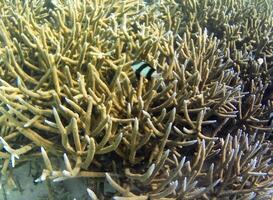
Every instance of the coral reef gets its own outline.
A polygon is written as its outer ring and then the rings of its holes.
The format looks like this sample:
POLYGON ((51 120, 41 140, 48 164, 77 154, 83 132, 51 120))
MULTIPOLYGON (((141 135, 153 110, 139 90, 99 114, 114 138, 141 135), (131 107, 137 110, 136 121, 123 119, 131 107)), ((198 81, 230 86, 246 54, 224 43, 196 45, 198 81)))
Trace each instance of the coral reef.
POLYGON ((87 191, 91 199, 164 199, 266 199, 272 195, 273 169, 271 136, 272 128, 268 122, 273 104, 273 37, 272 0, 216 0, 212 1, 190 0, 183 1, 165 0, 158 1, 88 0, 40 0, 29 1, 9 0, 0 2, 1 15, 0 20, 0 122, 1 126, 0 137, 1 176, 9 177, 9 172, 19 164, 42 157, 44 162, 44 169, 37 181, 53 180, 60 181, 77 177, 82 177, 95 181, 99 179, 106 180, 116 192, 106 192, 95 186, 89 187, 87 191), (137 60, 146 60, 163 76, 149 81, 144 78, 137 79, 130 65, 137 60), (58 167, 52 160, 64 160, 64 168, 58 167))

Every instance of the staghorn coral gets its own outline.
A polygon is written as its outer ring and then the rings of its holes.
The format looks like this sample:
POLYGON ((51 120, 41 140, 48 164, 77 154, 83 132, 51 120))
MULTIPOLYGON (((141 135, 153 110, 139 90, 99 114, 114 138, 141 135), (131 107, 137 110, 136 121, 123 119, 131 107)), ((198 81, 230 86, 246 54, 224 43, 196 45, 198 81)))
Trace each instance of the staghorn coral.
MULTIPOLYGON (((169 199, 193 199, 200 198, 203 194, 203 199, 229 199, 233 198, 237 199, 250 197, 251 196, 257 199, 268 198, 272 195, 272 191, 271 187, 272 181, 272 144, 269 142, 264 142, 264 137, 257 141, 257 135, 250 136, 238 129, 238 133, 233 137, 228 135, 225 141, 222 139, 216 142, 212 141, 205 145, 205 141, 200 141, 197 154, 192 161, 186 161, 184 156, 180 162, 174 153, 169 160, 165 160, 166 169, 156 178, 166 180, 146 195, 147 196, 140 197, 144 199, 155 199, 162 198, 169 195, 169 199), (169 184, 165 190, 162 189, 169 184)), ((142 182, 147 183, 147 179, 151 181, 151 178, 158 167, 150 167, 143 177, 143 174, 141 179, 135 175, 135 179, 132 175, 125 174, 134 180, 135 184, 141 187, 140 191, 145 191, 145 187, 142 182), (151 175, 147 177, 148 172, 152 169, 151 175)), ((134 194, 117 185, 111 177, 107 174, 107 181, 116 189, 128 199, 137 199, 134 194)), ((169 155, 170 151, 166 151, 164 155, 169 155)), ((119 197, 115 197, 115 199, 124 199, 119 197)), ((156 182, 159 181, 155 179, 152 181, 156 182)))
POLYGON ((13 1, 1 1, 0 38, 1 43, 0 54, 1 146, 0 156, 4 161, 0 172, 5 176, 12 167, 40 155, 44 162, 44 169, 38 181, 50 180, 59 181, 77 177, 94 178, 105 178, 118 194, 107 194, 93 188, 87 190, 93 199, 99 198, 132 199, 167 199, 258 198, 268 198, 272 193, 272 165, 271 161, 272 149, 268 136, 273 127, 267 127, 267 120, 272 108, 272 98, 270 88, 272 88, 272 3, 268 1, 213 1, 170 1, 166 0, 149 3, 142 1, 88 1, 13 1), (162 73, 162 78, 149 81, 141 78, 138 82, 130 66, 133 62, 142 59, 148 61, 162 73), (63 155, 65 169, 57 167, 52 160, 63 155))

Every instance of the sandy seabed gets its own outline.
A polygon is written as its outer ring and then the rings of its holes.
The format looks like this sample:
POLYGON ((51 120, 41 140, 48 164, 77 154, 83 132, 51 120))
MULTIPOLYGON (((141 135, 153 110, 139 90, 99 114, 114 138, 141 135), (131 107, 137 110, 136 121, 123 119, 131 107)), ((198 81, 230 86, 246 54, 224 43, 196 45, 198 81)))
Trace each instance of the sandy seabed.
MULTIPOLYGON (((25 164, 15 169, 14 170, 14 178, 16 182, 16 188, 8 188, 8 186, 2 186, 0 190, 0 200, 47 200, 49 199, 47 187, 45 182, 33 184, 34 177, 29 173, 29 164, 25 164)), ((51 183, 54 190, 53 199, 56 200, 85 200, 89 199, 87 195, 86 189, 87 187, 82 180, 79 178, 77 179, 66 180, 65 182, 51 183)))

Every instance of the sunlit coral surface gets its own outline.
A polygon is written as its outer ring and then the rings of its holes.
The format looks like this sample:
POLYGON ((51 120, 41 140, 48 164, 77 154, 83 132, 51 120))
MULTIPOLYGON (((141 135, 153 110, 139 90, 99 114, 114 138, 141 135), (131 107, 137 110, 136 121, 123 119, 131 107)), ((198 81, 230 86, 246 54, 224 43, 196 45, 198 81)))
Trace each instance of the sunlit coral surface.
POLYGON ((0 0, 0 136, 1 177, 9 177, 12 170, 21 164, 42 158, 43 170, 35 181, 64 181, 78 177, 83 177, 93 182, 106 180, 113 190, 106 191, 95 184, 87 185, 87 193, 91 199, 141 200, 158 199, 269 199, 273 192, 273 157, 272 135, 273 123, 270 114, 273 110, 273 35, 272 0, 156 0, 152 1, 134 0, 24 0, 0 0), (148 80, 144 77, 138 78, 131 67, 134 61, 143 61, 148 63, 162 76, 148 80), (56 165, 56 160, 63 161, 63 166, 56 165))

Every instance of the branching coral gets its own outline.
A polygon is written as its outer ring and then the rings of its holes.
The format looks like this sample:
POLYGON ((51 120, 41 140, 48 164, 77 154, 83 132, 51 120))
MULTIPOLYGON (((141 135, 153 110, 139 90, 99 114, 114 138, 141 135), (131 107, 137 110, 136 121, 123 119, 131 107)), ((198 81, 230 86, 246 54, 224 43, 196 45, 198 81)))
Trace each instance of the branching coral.
MULTIPOLYGON (((38 154, 43 158, 45 167, 38 181, 49 179, 60 181, 74 177, 97 178, 105 178, 108 182, 119 194, 111 194, 116 199, 180 199, 241 198, 266 198, 271 195, 272 167, 272 148, 267 135, 273 128, 267 126, 267 120, 272 108, 272 97, 270 89, 272 85, 272 3, 252 0, 249 4, 244 1, 199 1, 195 0, 181 1, 157 1, 151 4, 143 1, 84 1, 0 1, 2 15, 0 19, 0 82, 0 98, 1 150, 0 155, 3 159, 2 174, 6 176, 11 159, 13 168, 18 163, 23 162, 38 154), (145 60, 162 72, 162 77, 149 81, 142 78, 138 80, 130 67, 135 60, 145 60), (65 169, 57 168, 51 158, 63 156, 65 169)), ((107 198, 111 195, 98 191, 93 192, 92 188, 87 190, 91 198, 96 199, 96 193, 107 198)))
MULTIPOLYGON (((158 178, 165 180, 142 199, 155 199, 162 198, 169 195, 169 199, 195 199, 203 196, 204 199, 208 199, 217 198, 221 199, 228 198, 244 198, 248 196, 252 196, 258 198, 268 198, 272 193, 271 185, 272 179, 272 145, 268 142, 264 142, 263 139, 257 140, 256 135, 250 136, 239 130, 237 134, 233 137, 229 135, 225 141, 222 139, 216 142, 209 142, 206 147, 204 140, 199 143, 199 147, 196 157, 191 161, 186 162, 184 156, 179 163, 177 158, 174 153, 169 159, 164 161, 166 163, 161 166, 162 173, 159 174, 157 179, 153 178, 153 173, 159 168, 151 166, 146 172, 153 171, 143 185, 143 179, 134 178, 130 175, 128 177, 134 179, 135 184, 141 187, 140 191, 144 191, 145 183, 158 182, 158 178), (166 169, 163 169, 165 165, 166 169)), ((107 180, 112 186, 129 199, 135 199, 134 194, 129 192, 116 184, 111 177, 107 174, 107 180)), ((171 153, 167 150, 164 154, 165 156, 171 153)), ((116 196, 115 199, 123 199, 116 196)))

